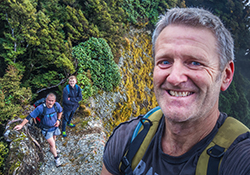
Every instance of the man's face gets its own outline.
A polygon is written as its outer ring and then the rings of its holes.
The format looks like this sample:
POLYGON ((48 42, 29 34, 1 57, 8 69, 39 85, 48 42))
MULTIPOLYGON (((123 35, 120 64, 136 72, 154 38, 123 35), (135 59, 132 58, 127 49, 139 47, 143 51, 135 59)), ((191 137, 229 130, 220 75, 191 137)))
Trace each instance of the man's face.
POLYGON ((175 122, 183 122, 192 119, 197 119, 201 117, 207 117, 216 111, 218 113, 218 100, 222 82, 221 77, 225 74, 219 71, 219 59, 216 50, 216 40, 213 34, 208 29, 188 27, 183 25, 174 25, 172 24, 165 28, 160 34, 156 41, 155 50, 155 63, 153 80, 154 78, 154 89, 158 103, 167 118, 175 122))
POLYGON ((52 95, 51 95, 47 97, 46 100, 46 105, 48 108, 52 108, 55 102, 55 97, 52 95))
POLYGON ((77 82, 76 79, 69 79, 69 83, 71 87, 74 87, 77 82))

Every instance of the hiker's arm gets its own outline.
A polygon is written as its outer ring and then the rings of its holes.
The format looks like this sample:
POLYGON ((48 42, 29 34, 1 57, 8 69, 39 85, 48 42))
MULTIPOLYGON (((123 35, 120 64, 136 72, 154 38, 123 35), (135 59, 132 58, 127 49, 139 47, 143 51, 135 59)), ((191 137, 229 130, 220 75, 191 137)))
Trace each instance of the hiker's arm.
POLYGON ((102 172, 101 170, 101 175, 112 175, 106 168, 104 164, 103 163, 102 172))
POLYGON ((70 101, 77 103, 81 101, 82 99, 82 89, 78 86, 75 88, 79 88, 77 93, 76 96, 77 97, 72 97, 71 96, 70 101))
POLYGON ((81 101, 82 99, 82 95, 81 90, 79 87, 80 90, 77 95, 76 97, 72 97, 71 96, 70 101, 77 103, 81 101))
MULTIPOLYGON (((74 102, 73 102, 70 100, 69 99, 68 93, 66 87, 65 87, 63 91, 63 103, 67 105, 73 105, 76 103, 74 102)), ((71 99, 71 98, 70 97, 70 99, 71 99)))
POLYGON ((53 126, 58 127, 59 127, 60 123, 61 117, 62 116, 62 112, 58 113, 57 114, 58 118, 56 119, 60 119, 56 121, 55 125, 53 126))
POLYGON ((14 128, 15 130, 19 130, 22 129, 23 126, 27 123, 29 122, 27 121, 30 121, 25 118, 22 122, 21 124, 15 126, 14 128))

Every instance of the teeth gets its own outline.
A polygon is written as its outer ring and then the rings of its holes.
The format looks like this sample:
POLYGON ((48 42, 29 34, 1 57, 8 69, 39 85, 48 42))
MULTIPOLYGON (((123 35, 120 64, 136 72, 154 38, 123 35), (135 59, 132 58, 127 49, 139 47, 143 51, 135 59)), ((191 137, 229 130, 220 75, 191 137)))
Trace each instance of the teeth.
POLYGON ((169 91, 170 95, 178 97, 183 97, 187 96, 191 94, 191 92, 181 92, 173 91, 169 91))

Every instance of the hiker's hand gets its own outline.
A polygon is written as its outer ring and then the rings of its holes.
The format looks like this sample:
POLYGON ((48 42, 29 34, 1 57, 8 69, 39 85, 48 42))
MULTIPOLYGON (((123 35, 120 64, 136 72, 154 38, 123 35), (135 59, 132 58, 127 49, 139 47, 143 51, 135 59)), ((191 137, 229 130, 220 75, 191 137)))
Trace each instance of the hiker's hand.
POLYGON ((55 127, 59 127, 60 123, 61 122, 57 120, 55 124, 54 125, 55 127))
POLYGON ((17 124, 14 128, 14 130, 18 130, 22 129, 23 126, 20 124, 18 126, 17 124))

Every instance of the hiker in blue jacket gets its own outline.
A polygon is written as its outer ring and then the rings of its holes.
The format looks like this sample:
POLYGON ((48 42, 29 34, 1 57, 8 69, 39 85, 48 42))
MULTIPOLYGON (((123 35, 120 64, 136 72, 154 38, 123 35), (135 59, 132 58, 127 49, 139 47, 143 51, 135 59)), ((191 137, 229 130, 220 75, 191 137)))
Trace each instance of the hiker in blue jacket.
POLYGON ((24 119, 21 124, 15 126, 14 129, 19 130, 32 118, 36 118, 38 116, 42 116, 41 123, 42 121, 43 126, 41 129, 43 134, 45 138, 48 142, 50 146, 50 150, 53 155, 54 155, 56 165, 58 168, 61 164, 61 162, 56 149, 56 136, 61 134, 60 129, 58 128, 60 124, 62 113, 62 109, 61 105, 57 102, 56 101, 56 95, 52 93, 50 93, 46 96, 46 100, 45 104, 41 104, 24 119))
POLYGON ((69 84, 64 88, 63 93, 63 116, 62 129, 62 133, 63 137, 67 137, 66 131, 66 127, 67 125, 70 127, 75 127, 75 125, 71 123, 71 121, 76 110, 79 106, 79 102, 82 100, 82 96, 81 89, 76 83, 77 83, 77 80, 75 76, 70 76, 69 79, 69 84))
POLYGON ((224 26, 219 18, 206 10, 197 8, 173 8, 160 18, 152 37, 154 64, 153 76, 154 90, 161 112, 159 123, 146 119, 139 117, 123 123, 118 126, 113 132, 106 144, 104 149, 102 175, 117 175, 121 174, 134 175, 233 175, 250 175, 250 136, 249 129, 237 120, 227 116, 227 114, 219 111, 219 99, 220 91, 225 91, 229 86, 233 80, 234 68, 234 42, 230 33, 224 26), (138 149, 145 151, 138 163, 134 165, 132 159, 136 152, 136 146, 142 144, 137 140, 141 139, 140 134, 144 135, 143 131, 155 126, 158 127, 147 146, 138 149), (144 125, 143 129, 138 135, 134 135, 134 130, 137 130, 138 123, 144 125), (229 139, 231 142, 226 149, 216 143, 221 143, 226 144, 229 139))

